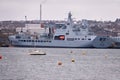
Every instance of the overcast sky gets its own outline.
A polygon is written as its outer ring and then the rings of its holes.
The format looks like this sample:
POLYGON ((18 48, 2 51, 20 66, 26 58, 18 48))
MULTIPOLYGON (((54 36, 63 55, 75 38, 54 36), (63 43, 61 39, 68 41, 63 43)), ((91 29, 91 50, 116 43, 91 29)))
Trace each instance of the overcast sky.
POLYGON ((40 5, 41 3, 42 5, 42 19, 45 20, 63 20, 68 17, 67 16, 67 15, 70 10, 72 14, 75 19, 79 20, 83 19, 96 20, 110 20, 114 21, 116 18, 120 18, 120 0, 0 0, 0 21, 5 20, 25 20, 25 16, 27 16, 27 19, 30 20, 34 20, 39 19, 40 5))

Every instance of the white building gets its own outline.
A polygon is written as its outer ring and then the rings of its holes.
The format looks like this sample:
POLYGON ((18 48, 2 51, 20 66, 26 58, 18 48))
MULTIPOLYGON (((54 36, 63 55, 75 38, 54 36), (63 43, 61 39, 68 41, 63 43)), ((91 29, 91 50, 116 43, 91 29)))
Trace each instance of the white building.
POLYGON ((20 28, 16 28, 16 32, 22 32, 20 31, 26 32, 30 32, 31 34, 38 33, 40 34, 46 32, 44 31, 48 32, 48 29, 45 30, 43 27, 42 28, 40 24, 26 24, 25 27, 22 28, 18 27, 20 28))

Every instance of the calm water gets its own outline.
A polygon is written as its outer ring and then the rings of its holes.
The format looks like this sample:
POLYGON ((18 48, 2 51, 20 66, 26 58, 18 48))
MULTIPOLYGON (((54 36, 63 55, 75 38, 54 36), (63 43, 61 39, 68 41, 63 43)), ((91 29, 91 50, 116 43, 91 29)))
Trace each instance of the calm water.
POLYGON ((3 56, 1 60, 0 61, 0 80, 120 80, 120 49, 72 49, 66 48, 68 49, 60 48, 36 48, 37 50, 41 50, 46 52, 47 55, 29 55, 29 53, 32 48, 16 48, 10 47, 12 48, 0 48, 0 55, 2 55, 3 56), (62 65, 58 65, 58 62, 62 61, 62 65), (72 62, 72 60, 75 60, 75 62, 72 62))

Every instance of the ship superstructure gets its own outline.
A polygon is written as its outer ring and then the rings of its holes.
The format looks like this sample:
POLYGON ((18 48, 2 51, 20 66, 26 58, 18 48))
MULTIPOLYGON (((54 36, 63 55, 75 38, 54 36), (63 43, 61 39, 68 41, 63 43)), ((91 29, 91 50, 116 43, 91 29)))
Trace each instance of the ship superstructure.
POLYGON ((67 20, 61 27, 61 28, 55 30, 53 27, 49 27, 49 33, 43 33, 42 35, 36 34, 32 35, 25 33, 22 32, 18 34, 9 36, 9 39, 12 45, 15 46, 21 46, 36 47, 92 47, 92 43, 93 41, 96 37, 96 36, 91 34, 88 30, 88 26, 84 20, 82 23, 82 27, 81 27, 78 25, 74 24, 74 23, 71 17, 72 16, 70 12, 68 15, 68 19, 67 20))

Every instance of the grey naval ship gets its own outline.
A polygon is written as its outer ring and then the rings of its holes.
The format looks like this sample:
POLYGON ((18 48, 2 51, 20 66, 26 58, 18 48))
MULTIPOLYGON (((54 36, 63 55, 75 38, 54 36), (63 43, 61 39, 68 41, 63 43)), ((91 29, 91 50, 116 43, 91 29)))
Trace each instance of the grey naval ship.
POLYGON ((24 47, 55 47, 72 48, 82 48, 86 47, 87 48, 91 47, 102 48, 115 47, 119 47, 118 43, 120 43, 120 41, 117 41, 115 37, 103 36, 98 36, 93 34, 93 32, 90 32, 88 28, 87 22, 86 21, 82 21, 82 27, 79 27, 81 26, 75 24, 71 16, 72 16, 71 13, 68 13, 68 17, 67 20, 61 28, 55 30, 51 27, 49 27, 49 33, 44 33, 41 35, 42 34, 33 35, 27 34, 21 31, 20 33, 13 35, 9 36, 9 40, 11 44, 11 45, 15 46, 24 47), (116 41, 117 43, 116 45, 116 41))

